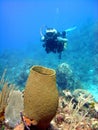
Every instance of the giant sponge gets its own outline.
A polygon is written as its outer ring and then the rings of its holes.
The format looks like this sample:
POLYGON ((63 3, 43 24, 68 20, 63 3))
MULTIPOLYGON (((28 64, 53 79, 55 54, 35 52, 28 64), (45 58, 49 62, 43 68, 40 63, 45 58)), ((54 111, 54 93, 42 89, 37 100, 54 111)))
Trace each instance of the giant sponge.
POLYGON ((56 87, 56 74, 55 70, 41 66, 34 66, 30 69, 30 73, 29 76, 27 80, 26 86, 24 92, 24 113, 25 117, 29 118, 31 120, 35 120, 37 122, 37 126, 38 130, 46 130, 48 127, 50 123, 50 122, 54 116, 55 116, 58 105, 58 91, 56 87))

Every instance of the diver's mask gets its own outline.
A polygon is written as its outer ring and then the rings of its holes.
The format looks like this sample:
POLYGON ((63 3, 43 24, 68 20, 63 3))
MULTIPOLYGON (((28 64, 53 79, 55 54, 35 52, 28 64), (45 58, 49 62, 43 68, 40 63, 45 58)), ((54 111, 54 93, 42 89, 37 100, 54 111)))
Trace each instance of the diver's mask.
POLYGON ((50 28, 46 29, 46 35, 50 37, 56 34, 57 34, 57 30, 53 28, 50 28))

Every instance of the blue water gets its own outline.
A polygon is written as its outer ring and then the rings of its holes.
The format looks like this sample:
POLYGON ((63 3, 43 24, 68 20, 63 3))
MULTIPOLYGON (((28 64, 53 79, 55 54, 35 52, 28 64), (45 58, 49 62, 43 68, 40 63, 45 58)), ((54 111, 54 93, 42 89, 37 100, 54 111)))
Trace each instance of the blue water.
POLYGON ((97 64, 98 56, 98 49, 97 51, 98 43, 98 1, 96 0, 39 0, 14 0, 16 1, 10 0, 1 0, 0 3, 0 74, 1 76, 5 68, 7 68, 7 72, 6 77, 10 82, 15 83, 21 86, 21 87, 25 86, 25 82, 27 78, 29 72, 29 68, 33 65, 42 65, 56 69, 58 65, 64 62, 68 63, 75 74, 75 75, 80 81, 87 84, 87 87, 85 84, 83 88, 87 89, 91 86, 94 86, 94 90, 93 94, 96 99, 96 93, 98 90, 98 63, 97 64), (40 28, 45 25, 49 27, 53 27, 60 31, 76 26, 77 28, 71 32, 67 33, 68 42, 67 49, 63 52, 61 61, 58 59, 58 55, 51 53, 47 54, 42 46, 42 42, 40 40, 40 28), (21 77, 21 79, 18 78, 21 77))

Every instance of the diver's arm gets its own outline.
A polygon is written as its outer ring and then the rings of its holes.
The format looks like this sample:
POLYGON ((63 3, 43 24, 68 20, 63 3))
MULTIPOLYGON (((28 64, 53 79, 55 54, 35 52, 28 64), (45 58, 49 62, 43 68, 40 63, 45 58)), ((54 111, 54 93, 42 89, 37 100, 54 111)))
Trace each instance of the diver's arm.
POLYGON ((67 42, 69 40, 67 38, 63 38, 58 36, 57 39, 59 42, 67 42))
POLYGON ((69 28, 63 31, 67 32, 66 33, 74 30, 78 27, 76 26, 69 28))

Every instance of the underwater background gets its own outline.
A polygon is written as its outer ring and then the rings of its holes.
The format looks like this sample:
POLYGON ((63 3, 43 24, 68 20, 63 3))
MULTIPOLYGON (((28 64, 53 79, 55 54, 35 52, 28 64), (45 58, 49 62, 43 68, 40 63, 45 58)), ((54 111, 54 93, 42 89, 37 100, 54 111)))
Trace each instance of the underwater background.
POLYGON ((16 85, 20 90, 24 89, 25 85, 30 69, 32 65, 41 65, 55 69, 57 73, 57 84, 60 89, 68 89, 72 90, 78 88, 83 88, 89 91, 94 97, 98 103, 98 44, 98 1, 96 0, 38 0, 32 0, 27 1, 27 0, 22 1, 16 0, 15 1, 9 0, 1 0, 0 3, 0 77, 5 70, 6 72, 5 77, 7 81, 16 85), (59 32, 76 26, 76 29, 67 33, 68 42, 67 49, 63 53, 61 59, 58 59, 58 55, 53 53, 47 54, 42 46, 41 38, 40 33, 40 27, 46 26, 56 28, 59 32), (61 74, 64 69, 65 75, 61 74))

